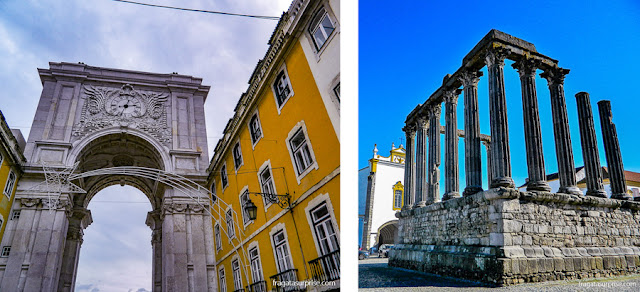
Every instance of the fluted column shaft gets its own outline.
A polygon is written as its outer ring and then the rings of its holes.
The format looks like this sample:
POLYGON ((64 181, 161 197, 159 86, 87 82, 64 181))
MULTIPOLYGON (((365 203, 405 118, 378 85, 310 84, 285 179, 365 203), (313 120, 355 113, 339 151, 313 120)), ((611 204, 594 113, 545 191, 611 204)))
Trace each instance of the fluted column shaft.
POLYGON ((580 92, 576 94, 581 142, 586 173, 587 191, 586 195, 600 197, 606 197, 606 193, 603 186, 603 178, 600 163, 592 111, 589 98, 589 94, 585 92, 580 92))
POLYGON ((437 104, 430 107, 429 118, 429 152, 428 175, 428 187, 427 204, 435 203, 440 201, 439 192, 439 182, 440 174, 439 167, 441 162, 440 159, 440 126, 441 104, 437 104))
POLYGON ((465 150, 465 172, 466 186, 463 194, 466 196, 474 194, 482 190, 482 172, 481 159, 480 132, 478 108, 477 85, 482 72, 480 71, 467 71, 462 74, 460 80, 463 84, 464 94, 464 126, 465 136, 464 140, 465 150))
POLYGON ((487 169, 490 171, 487 171, 487 177, 488 185, 490 185, 492 180, 491 171, 491 142, 489 141, 482 141, 482 144, 485 146, 487 158, 487 169))
POLYGON ((426 185, 426 149, 427 127, 427 123, 425 118, 419 118, 416 125, 416 132, 417 130, 416 139, 416 145, 415 180, 414 187, 415 185, 414 201, 415 207, 421 207, 425 206, 425 199, 427 190, 426 185))
POLYGON ((456 89, 445 93, 445 121, 446 125, 445 130, 445 193, 442 200, 446 200, 460 197, 459 188, 458 138, 457 127, 457 102, 460 91, 456 89))
POLYGON ((510 51, 500 48, 494 48, 487 51, 486 60, 489 84, 490 123, 492 141, 491 162, 492 167, 491 170, 492 177, 491 188, 501 187, 514 188, 515 184, 511 176, 510 151, 509 145, 508 126, 503 72, 504 60, 508 55, 510 51))
POLYGON ((627 189, 622 158, 616 129, 615 125, 612 121, 612 115, 610 101, 606 100, 597 102, 599 110, 602 134, 603 134, 604 146, 608 168, 612 197, 616 199, 627 200, 631 199, 631 195, 627 194, 627 189))
POLYGON ((578 195, 583 195, 577 185, 575 167, 571 141, 569 124, 563 85, 565 75, 569 73, 569 69, 557 68, 552 68, 539 75, 547 80, 550 93, 550 97, 553 120, 553 124, 558 171, 560 186, 557 192, 578 195))
POLYGON ((404 129, 406 136, 405 168, 404 181, 404 199, 403 210, 410 209, 413 207, 414 201, 414 194, 415 190, 414 183, 415 176, 414 149, 414 137, 416 132, 415 127, 405 127, 404 129))
POLYGON ((527 190, 534 191, 550 191, 551 189, 546 180, 541 131, 537 97, 535 82, 535 75, 537 67, 537 62, 533 59, 526 58, 513 64, 513 67, 518 70, 520 76, 521 84, 523 112, 526 153, 529 180, 527 184, 527 190))

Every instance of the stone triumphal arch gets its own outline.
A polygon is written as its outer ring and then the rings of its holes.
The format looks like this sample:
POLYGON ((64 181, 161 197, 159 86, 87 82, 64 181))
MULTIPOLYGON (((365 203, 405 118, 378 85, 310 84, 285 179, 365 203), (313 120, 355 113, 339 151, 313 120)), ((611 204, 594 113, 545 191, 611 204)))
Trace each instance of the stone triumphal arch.
POLYGON ((153 267, 153 291, 212 291, 216 289, 215 258, 213 249, 212 222, 209 216, 209 195, 201 185, 205 183, 208 157, 203 105, 210 87, 201 84, 202 79, 178 74, 159 74, 93 67, 78 63, 50 63, 50 69, 39 69, 43 89, 24 154, 28 161, 24 169, 25 173, 18 186, 13 208, 17 214, 8 224, 2 244, 11 247, 8 257, 0 258, 0 291, 71 291, 74 287, 79 253, 84 230, 93 220, 87 207, 93 196, 106 187, 117 184, 134 186, 149 198, 153 210, 148 213, 146 224, 152 229, 153 267), (51 177, 64 178, 56 182, 51 177))

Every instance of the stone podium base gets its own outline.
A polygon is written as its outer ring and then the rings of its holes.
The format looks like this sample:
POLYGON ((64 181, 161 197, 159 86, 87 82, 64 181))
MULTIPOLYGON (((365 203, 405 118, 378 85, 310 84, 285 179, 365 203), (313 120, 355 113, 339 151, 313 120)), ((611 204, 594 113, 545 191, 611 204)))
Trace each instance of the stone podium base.
POLYGON ((443 275, 463 278, 503 286, 527 282, 579 279, 640 273, 640 205, 636 202, 562 194, 522 192, 508 189, 494 189, 470 196, 437 203, 421 208, 398 212, 400 241, 390 253, 389 265, 443 275))

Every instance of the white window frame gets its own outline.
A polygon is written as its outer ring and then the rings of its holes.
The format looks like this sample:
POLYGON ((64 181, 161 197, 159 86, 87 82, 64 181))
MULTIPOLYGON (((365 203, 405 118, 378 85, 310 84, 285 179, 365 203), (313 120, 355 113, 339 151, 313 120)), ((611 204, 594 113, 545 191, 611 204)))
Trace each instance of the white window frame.
POLYGON ((0 166, 1 168, 3 161, 4 163, 4 157, 0 151, 0 166))
POLYGON ((286 270, 291 269, 295 269, 294 264, 293 266, 292 256, 289 243, 287 231, 285 227, 284 223, 279 223, 271 229, 269 234, 272 246, 272 249, 275 263, 278 273, 284 272, 285 270, 281 270, 280 266, 278 263, 278 259, 276 249, 276 244, 274 240, 274 235, 282 231, 284 235, 284 240, 286 243, 286 251, 288 254, 287 268, 286 270))
POLYGON ((234 291, 236 291, 244 288, 242 282, 242 269, 240 261, 238 257, 234 256, 232 259, 231 263, 233 280, 234 280, 234 291), (234 262, 237 266, 237 270, 234 266, 234 262))
POLYGON ((226 281, 225 269, 223 265, 218 271, 219 279, 219 284, 220 292, 227 292, 226 281))
POLYGON ((11 215, 10 220, 16 220, 20 218, 21 210, 14 210, 11 215))
POLYGON ((256 109, 249 119, 248 123, 247 121, 247 125, 249 132, 250 138, 252 142, 252 149, 255 149, 255 147, 260 140, 264 137, 264 132, 261 125, 261 122, 258 110, 256 109), (255 142, 254 140, 252 124, 253 117, 256 117, 257 125, 258 130, 259 129, 260 133, 259 137, 255 138, 255 142))
MULTIPOLYGON (((270 162, 270 158, 269 160, 265 161, 260 167, 257 173, 258 180, 260 187, 262 193, 266 193, 266 191, 263 187, 262 175, 263 171, 269 171, 271 177, 271 181, 273 188, 273 193, 277 195, 277 191, 274 178, 273 173, 270 162)), ((264 206, 265 214, 267 210, 272 204, 272 203, 266 200, 264 196, 262 196, 264 206)))
POLYGON ((227 171, 226 160, 225 162, 221 168, 220 171, 221 176, 221 180, 222 192, 226 189, 229 184, 228 173, 227 175, 228 169, 227 171), (226 185, 225 183, 226 180, 226 185))
POLYGON ((292 97, 294 96, 294 92, 288 72, 286 66, 286 64, 283 64, 280 69, 276 72, 274 80, 271 83, 271 88, 273 93, 276 106, 279 115, 281 114, 281 110, 288 101, 292 97), (282 72, 286 78, 286 81, 290 91, 286 98, 281 102, 283 103, 279 104, 278 99, 278 90, 276 90, 277 84, 279 82, 278 77, 279 77, 282 72))
POLYGON ((241 212, 241 213, 243 220, 243 224, 245 229, 250 224, 254 222, 254 220, 250 220, 248 214, 245 214, 246 212, 244 204, 242 197, 246 194, 247 198, 247 201, 250 200, 250 196, 248 188, 248 186, 244 186, 246 187, 243 187, 239 194, 239 201, 241 212))
POLYGON ((232 156, 235 169, 237 175, 237 171, 244 165, 244 162, 242 152, 242 147, 240 141, 241 140, 237 140, 235 144, 233 145, 232 150, 232 156), (237 152, 236 154, 236 149, 238 149, 237 152))
POLYGON ((400 189, 396 189, 394 190, 393 191, 393 209, 402 208, 402 199, 403 191, 400 189), (395 203, 397 202, 398 204, 395 203), (399 195, 398 193, 399 191, 399 195))
POLYGON ((338 28, 338 23, 335 16, 326 8, 327 5, 318 8, 314 13, 308 26, 307 30, 313 47, 319 55, 327 45, 333 38, 333 36, 337 34, 338 28), (326 32, 323 28, 322 24, 325 18, 328 18, 332 26, 333 30, 328 34, 326 32), (318 44, 315 36, 315 32, 321 29, 325 38, 323 44, 318 44))
POLYGON ((4 224, 4 219, 0 214, 0 230, 1 230, 4 224))
POLYGON ((5 185, 3 192, 8 198, 10 198, 15 188, 15 183, 17 179, 15 172, 11 169, 10 170, 6 180, 5 185))
POLYGON ((220 225, 217 221, 214 226, 214 235, 215 241, 216 251, 218 251, 222 250, 222 245, 221 234, 220 225))
POLYGON ((296 124, 289 133, 286 139, 286 145, 289 152, 294 172, 296 175, 297 183, 300 184, 301 180, 310 172, 315 169, 317 170, 319 168, 308 133, 304 120, 296 124), (298 133, 298 130, 301 130, 305 138, 306 143, 309 151, 310 157, 313 161, 302 172, 303 173, 298 173, 298 170, 294 153, 294 151, 291 147, 291 143, 290 142, 294 135, 298 133))
POLYGON ((225 210, 225 220, 226 224, 228 241, 231 242, 232 239, 236 237, 235 231, 235 227, 233 215, 233 211, 230 207, 225 210))
POLYGON ((253 282, 250 284, 254 284, 260 281, 264 281, 264 274, 260 257, 260 252, 259 245, 257 241, 254 241, 248 245, 248 250, 247 254, 249 259, 251 274, 253 282), (255 268, 253 258, 251 258, 251 251, 255 248, 257 252, 257 263, 255 268), (256 270, 257 267, 257 272, 256 270), (255 276, 257 275, 258 277, 255 276))
POLYGON ((337 239, 338 245, 340 242, 340 230, 336 220, 335 211, 332 202, 328 193, 324 193, 317 196, 310 201, 305 208, 305 214, 307 218, 307 222, 311 231, 316 249, 318 255, 323 255, 322 250, 319 244, 319 240, 317 237, 315 230, 314 221, 311 215, 311 211, 317 208, 321 204, 325 203, 329 212, 331 218, 331 222, 335 231, 337 239))

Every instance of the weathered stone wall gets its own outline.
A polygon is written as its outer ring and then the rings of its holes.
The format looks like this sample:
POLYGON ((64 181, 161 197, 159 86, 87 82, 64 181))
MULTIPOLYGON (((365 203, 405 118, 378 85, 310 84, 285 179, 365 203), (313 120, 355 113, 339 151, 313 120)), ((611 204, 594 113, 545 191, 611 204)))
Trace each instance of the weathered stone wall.
POLYGON ((400 218, 400 242, 390 254, 390 265, 482 281, 498 285, 508 285, 517 283, 621 275, 640 272, 640 203, 629 201, 542 192, 522 192, 504 189, 493 189, 470 196, 437 203, 421 208, 401 212, 396 215, 400 218))

